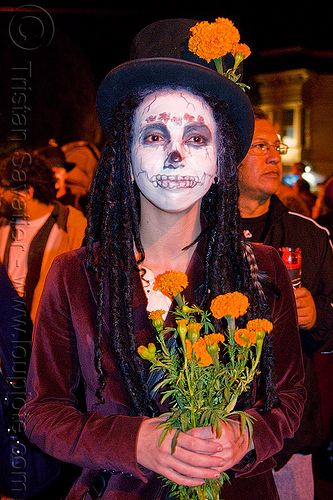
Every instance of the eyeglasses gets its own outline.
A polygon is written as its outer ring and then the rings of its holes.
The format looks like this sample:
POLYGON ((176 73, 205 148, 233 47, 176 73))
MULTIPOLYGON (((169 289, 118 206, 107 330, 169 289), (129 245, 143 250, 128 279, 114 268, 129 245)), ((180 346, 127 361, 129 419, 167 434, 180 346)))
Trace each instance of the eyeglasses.
POLYGON ((287 154, 289 147, 288 145, 281 143, 273 144, 269 144, 265 142, 259 142, 261 143, 256 143, 251 145, 248 153, 255 156, 262 156, 266 154, 272 146, 280 155, 284 155, 287 154))

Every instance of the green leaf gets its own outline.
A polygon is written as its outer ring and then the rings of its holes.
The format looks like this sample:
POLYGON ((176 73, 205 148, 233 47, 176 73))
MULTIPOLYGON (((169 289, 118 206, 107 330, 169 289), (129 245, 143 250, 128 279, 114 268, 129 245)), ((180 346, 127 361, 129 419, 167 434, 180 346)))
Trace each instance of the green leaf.
POLYGON ((158 442, 158 444, 160 447, 163 442, 165 438, 169 431, 169 428, 165 428, 162 432, 160 436, 158 442))
POLYGON ((246 419, 244 415, 244 413, 240 413, 240 429, 242 434, 243 434, 245 426, 246 426, 246 419))
POLYGON ((172 439, 171 446, 171 453, 172 455, 175 451, 175 450, 177 443, 178 437, 180 433, 180 430, 177 430, 174 435, 172 439))
POLYGON ((200 426, 205 426, 209 425, 211 415, 212 411, 207 409, 208 410, 203 411, 203 412, 200 417, 199 422, 200 426))
POLYGON ((185 432, 188 430, 189 426, 189 421, 190 419, 186 411, 185 411, 181 413, 179 419, 180 417, 180 423, 182 431, 185 432))
POLYGON ((168 391, 166 391, 161 399, 161 403, 162 403, 167 399, 170 397, 174 396, 174 391, 172 390, 168 391))

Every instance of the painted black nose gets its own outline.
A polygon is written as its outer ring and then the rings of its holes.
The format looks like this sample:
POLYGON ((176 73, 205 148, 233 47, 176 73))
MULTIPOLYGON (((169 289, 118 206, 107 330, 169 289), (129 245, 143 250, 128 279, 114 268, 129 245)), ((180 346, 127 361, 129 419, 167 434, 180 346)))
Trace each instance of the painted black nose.
POLYGON ((180 154, 177 150, 170 152, 169 158, 168 158, 171 163, 177 163, 183 160, 180 154))
POLYGON ((178 168, 179 164, 182 160, 182 157, 180 153, 176 150, 173 150, 168 156, 165 162, 164 167, 165 168, 174 168, 174 169, 178 168))

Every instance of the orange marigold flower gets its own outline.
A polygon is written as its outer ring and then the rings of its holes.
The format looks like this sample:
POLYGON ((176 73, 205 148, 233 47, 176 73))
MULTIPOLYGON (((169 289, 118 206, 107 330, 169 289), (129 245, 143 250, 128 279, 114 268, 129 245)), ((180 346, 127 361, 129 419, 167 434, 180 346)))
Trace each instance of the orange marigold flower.
POLYGON ((252 330, 255 332, 259 332, 263 330, 267 333, 271 332, 273 328, 273 324, 269 321, 265 319, 256 319, 248 321, 247 326, 246 324, 247 329, 252 330))
POLYGON ((225 339, 224 335, 220 333, 214 333, 212 334, 206 335, 204 338, 206 344, 206 348, 208 352, 211 356, 216 355, 220 350, 218 343, 220 342, 223 343, 225 339))
POLYGON ((219 342, 223 343, 225 340, 225 336, 221 333, 214 333, 206 335, 203 337, 207 345, 213 344, 217 344, 219 342))
POLYGON ((191 342, 192 343, 196 342, 200 336, 200 331, 202 327, 201 323, 189 323, 187 329, 187 337, 191 342))
POLYGON ((166 311, 162 310, 154 310, 156 311, 151 311, 149 315, 149 319, 153 320, 151 321, 160 320, 162 318, 163 314, 165 314, 166 311))
POLYGON ((192 353, 192 344, 190 340, 186 338, 185 340, 186 352, 187 358, 190 362, 191 359, 192 353))
POLYGON ((233 55, 238 54, 242 54, 244 60, 245 59, 251 54, 251 51, 247 44, 242 43, 238 43, 234 48, 232 51, 232 53, 233 55))
POLYGON ((181 272, 173 271, 168 271, 160 275, 156 276, 153 288, 154 290, 158 290, 162 293, 170 298, 176 297, 180 293, 188 286, 188 279, 185 273, 181 272))
POLYGON ((253 330, 243 329, 237 329, 234 334, 234 339, 237 344, 243 347, 245 347, 250 344, 256 344, 257 338, 255 333, 253 330))
POLYGON ((222 317, 229 316, 233 318, 237 318, 245 314, 247 310, 249 305, 249 301, 246 296, 239 292, 231 292, 223 295, 219 295, 213 299, 211 304, 210 309, 213 315, 217 319, 221 319, 222 317))
POLYGON ((186 319, 179 319, 181 320, 176 320, 177 326, 177 331, 182 339, 185 339, 188 327, 187 326, 188 320, 186 319))
POLYGON ((152 324, 156 329, 159 332, 163 329, 164 323, 162 315, 165 314, 166 311, 162 310, 154 310, 156 311, 151 311, 149 315, 149 318, 152 322, 152 324))
POLYGON ((200 366, 208 366, 212 364, 213 364, 213 360, 212 356, 208 353, 206 346, 206 343, 204 337, 200 337, 197 342, 195 342, 192 346, 193 349, 195 353, 195 357, 198 362, 199 367, 200 366))
POLYGON ((233 22, 226 18, 217 18, 213 24, 206 21, 200 22, 191 28, 190 27, 191 35, 188 45, 190 51, 197 55, 208 63, 213 59, 217 59, 232 51, 239 42, 240 38, 239 32, 233 23, 233 22))
POLYGON ((211 355, 208 351, 208 349, 212 351, 212 354, 217 354, 220 349, 218 345, 219 342, 223 343, 225 339, 224 335, 220 333, 216 333, 212 334, 206 335, 204 337, 200 337, 197 341, 192 344, 189 339, 185 339, 186 345, 186 350, 188 359, 191 360, 192 350, 194 350, 195 356, 199 366, 208 366, 213 364, 213 359, 211 355))
POLYGON ((148 346, 148 348, 142 345, 137 348, 137 351, 141 358, 152 362, 155 360, 156 347, 155 344, 151 343, 149 343, 148 346))
POLYGON ((148 352, 148 350, 146 346, 140 345, 137 349, 138 354, 142 357, 146 356, 146 355, 148 352))

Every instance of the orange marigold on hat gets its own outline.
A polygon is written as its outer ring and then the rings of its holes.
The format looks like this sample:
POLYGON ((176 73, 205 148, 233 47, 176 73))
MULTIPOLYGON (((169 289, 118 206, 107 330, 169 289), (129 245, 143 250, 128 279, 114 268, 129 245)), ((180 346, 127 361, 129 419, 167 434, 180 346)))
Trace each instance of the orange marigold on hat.
POLYGON ((234 56, 237 54, 242 54, 244 60, 245 59, 252 53, 249 47, 249 46, 243 43, 240 43, 236 45, 236 46, 231 52, 234 56))
POLYGON ((218 73, 234 82, 245 91, 248 86, 240 82, 241 72, 237 71, 241 62, 251 54, 250 48, 245 43, 240 43, 240 37, 238 29, 234 25, 232 21, 226 18, 218 18, 212 23, 205 21, 196 23, 190 30, 191 34, 188 44, 189 50, 208 63, 213 60, 218 73), (234 58, 233 68, 225 69, 223 59, 227 54, 231 54, 234 58))
POLYGON ((189 50, 208 62, 212 60, 222 57, 228 53, 233 51, 240 39, 239 30, 234 26, 233 22, 226 18, 217 18, 213 24, 206 21, 200 22, 198 23, 190 29, 192 35, 189 41, 189 50))

